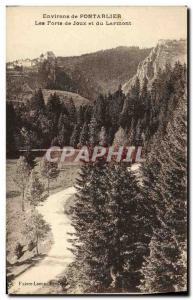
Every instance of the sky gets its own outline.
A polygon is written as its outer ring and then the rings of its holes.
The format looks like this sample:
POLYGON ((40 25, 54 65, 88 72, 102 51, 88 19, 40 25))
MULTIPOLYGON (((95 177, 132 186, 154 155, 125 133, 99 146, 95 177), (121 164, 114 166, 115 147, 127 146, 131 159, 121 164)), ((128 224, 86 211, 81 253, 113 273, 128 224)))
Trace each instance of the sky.
POLYGON ((187 37, 187 12, 186 7, 152 6, 154 7, 121 7, 70 7, 28 6, 19 6, 17 7, 7 7, 6 61, 12 61, 17 59, 34 58, 39 57, 40 54, 49 51, 53 51, 56 56, 73 56, 117 47, 118 46, 129 46, 150 47, 154 47, 159 39, 178 39, 187 37), (90 19, 83 17, 79 18, 81 14, 119 14, 122 18, 94 19, 90 19), (78 22, 87 22, 87 25, 46 25, 35 25, 35 23, 51 21, 58 22, 63 22, 68 21, 72 23, 76 20, 78 22), (43 14, 50 15, 50 14, 69 15, 71 18, 54 18, 56 19, 43 18, 43 14), (105 21, 110 22, 131 22, 131 25, 106 25, 105 21), (104 25, 97 26, 94 22, 103 21, 104 25), (71 15, 78 15, 76 19, 72 18, 71 15), (88 25, 92 20, 95 25, 88 25))

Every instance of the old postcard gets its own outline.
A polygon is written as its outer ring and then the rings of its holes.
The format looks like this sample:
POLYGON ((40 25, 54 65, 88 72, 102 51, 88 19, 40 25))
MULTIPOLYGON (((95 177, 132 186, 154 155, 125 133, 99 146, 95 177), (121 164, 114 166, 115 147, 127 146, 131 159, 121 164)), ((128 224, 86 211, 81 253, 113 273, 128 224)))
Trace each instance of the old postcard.
POLYGON ((91 7, 7 6, 6 110, 7 122, 6 126, 7 182, 7 202, 6 215, 7 223, 6 240, 7 294, 25 295, 142 294, 187 293, 187 83, 187 7, 150 7, 91 7))

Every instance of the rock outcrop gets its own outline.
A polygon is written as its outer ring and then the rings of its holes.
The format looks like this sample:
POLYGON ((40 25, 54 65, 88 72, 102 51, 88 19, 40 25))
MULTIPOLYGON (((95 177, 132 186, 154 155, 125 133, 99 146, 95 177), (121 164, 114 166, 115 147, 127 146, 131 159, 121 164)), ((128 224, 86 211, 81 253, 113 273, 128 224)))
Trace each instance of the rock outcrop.
POLYGON ((163 70, 167 64, 174 65, 178 61, 182 63, 186 63, 187 55, 187 41, 183 39, 178 40, 159 40, 155 48, 152 49, 150 53, 143 61, 139 63, 138 68, 136 73, 129 81, 124 84, 122 88, 124 93, 127 94, 132 86, 135 82, 136 78, 138 77, 141 85, 142 85, 145 77, 147 78, 148 82, 148 86, 150 87, 157 74, 159 69, 163 70))

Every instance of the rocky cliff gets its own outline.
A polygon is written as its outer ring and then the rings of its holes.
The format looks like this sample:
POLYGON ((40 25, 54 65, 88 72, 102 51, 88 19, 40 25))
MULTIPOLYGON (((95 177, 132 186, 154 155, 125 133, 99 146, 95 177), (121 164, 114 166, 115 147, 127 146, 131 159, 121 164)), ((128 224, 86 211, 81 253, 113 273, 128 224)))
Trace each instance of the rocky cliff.
POLYGON ((158 70, 161 69, 163 70, 168 63, 173 66, 177 61, 182 63, 186 63, 187 55, 187 41, 183 39, 180 40, 159 40, 157 46, 151 50, 150 54, 141 62, 139 63, 136 74, 128 81, 124 84, 122 88, 124 93, 127 94, 134 83, 135 83, 136 77, 138 77, 142 86, 145 76, 148 80, 149 88, 156 77, 158 70))

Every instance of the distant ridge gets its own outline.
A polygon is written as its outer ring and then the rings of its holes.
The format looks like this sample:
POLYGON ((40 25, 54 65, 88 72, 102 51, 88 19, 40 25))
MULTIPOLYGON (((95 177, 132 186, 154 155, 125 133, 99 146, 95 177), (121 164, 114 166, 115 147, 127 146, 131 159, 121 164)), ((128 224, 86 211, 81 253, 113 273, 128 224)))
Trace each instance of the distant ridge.
POLYGON ((166 64, 170 64, 172 66, 178 61, 182 63, 186 63, 187 55, 187 50, 186 43, 187 43, 185 39, 175 40, 166 40, 162 39, 164 40, 159 40, 155 48, 153 48, 147 57, 143 61, 139 63, 136 74, 130 79, 126 81, 122 88, 124 93, 127 94, 132 86, 135 83, 137 76, 142 86, 145 76, 148 80, 148 84, 150 87, 158 72, 160 68, 162 70, 165 68, 166 64))

